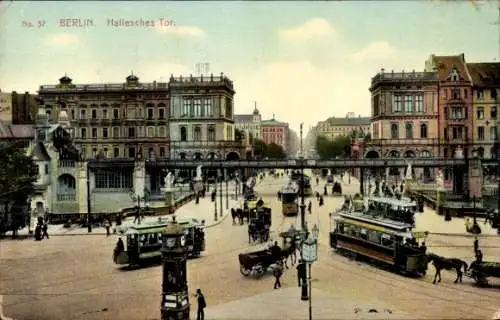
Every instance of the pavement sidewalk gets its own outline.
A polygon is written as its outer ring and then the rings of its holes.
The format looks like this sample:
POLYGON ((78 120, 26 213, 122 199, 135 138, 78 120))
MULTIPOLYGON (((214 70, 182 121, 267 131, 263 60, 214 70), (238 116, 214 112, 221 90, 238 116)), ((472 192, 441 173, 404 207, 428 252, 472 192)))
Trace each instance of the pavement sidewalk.
MULTIPOLYGON (((307 319, 309 302, 300 300, 300 288, 293 286, 267 292, 246 298, 241 299, 214 306, 208 306, 204 313, 207 320, 216 319, 220 320, 239 319, 243 320, 248 319, 274 320, 277 319, 307 319)), ((332 294, 312 287, 312 319, 415 319, 416 317, 402 311, 398 310, 383 302, 350 299, 340 296, 332 294)), ((211 297, 207 297, 207 301, 209 305, 210 298, 211 297)))
MULTIPOLYGON (((222 206, 223 204, 222 216, 220 210, 220 194, 217 195, 217 220, 214 219, 214 209, 215 205, 211 201, 210 192, 203 198, 199 198, 199 204, 196 204, 195 199, 189 202, 177 209, 174 215, 180 217, 188 217, 195 218, 199 220, 205 220, 205 224, 207 228, 215 226, 223 222, 230 212, 230 209, 238 206, 243 199, 240 194, 237 201, 234 197, 235 189, 234 181, 228 182, 228 191, 229 189, 228 200, 229 208, 226 207, 226 182, 222 183, 223 188, 222 206)), ((61 225, 50 225, 48 230, 49 236, 66 236, 89 235, 106 235, 106 231, 104 227, 99 227, 93 228, 91 233, 88 232, 86 227, 82 227, 75 225, 69 228, 65 228, 61 225)), ((156 221, 160 218, 166 218, 171 215, 162 215, 164 216, 142 217, 142 222, 152 221, 156 221)), ((129 217, 128 219, 123 221, 121 227, 125 229, 130 226, 134 225, 133 217, 129 217)), ((23 228, 18 233, 19 238, 30 237, 28 228, 23 228)), ((11 232, 7 232, 5 239, 11 238, 11 232)), ((114 225, 111 228, 113 231, 114 225)))

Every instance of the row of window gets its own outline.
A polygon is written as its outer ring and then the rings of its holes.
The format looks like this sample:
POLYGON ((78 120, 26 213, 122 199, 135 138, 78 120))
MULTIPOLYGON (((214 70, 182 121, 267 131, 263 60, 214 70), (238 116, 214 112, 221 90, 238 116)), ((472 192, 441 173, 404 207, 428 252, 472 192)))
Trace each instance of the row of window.
MULTIPOLYGON (((202 131, 201 126, 195 126, 192 131, 192 139, 189 139, 188 131, 189 131, 187 127, 185 126, 181 126, 180 129, 180 141, 181 141, 185 142, 189 140, 196 141, 202 141, 202 131)), ((207 129, 207 141, 215 141, 216 139, 216 133, 215 126, 208 126, 207 129)))
POLYGON ((90 134, 90 138, 133 138, 140 137, 138 138, 146 137, 151 138, 160 137, 162 138, 167 137, 167 126, 158 126, 154 127, 152 126, 144 127, 140 126, 138 127, 128 127, 124 128, 118 127, 107 128, 107 127, 102 128, 98 128, 94 127, 89 130, 86 128, 80 128, 80 134, 78 138, 83 138, 81 139, 89 138, 89 132, 90 134))
MULTIPOLYGON (((486 129, 482 126, 478 126, 480 127, 477 127, 477 135, 476 140, 478 141, 482 141, 487 140, 485 136, 486 129)), ((489 139, 490 141, 498 139, 497 138, 497 127, 495 126, 489 128, 489 139)))
MULTIPOLYGON (((121 151, 122 149, 118 147, 113 147, 112 151, 106 147, 99 150, 97 147, 93 147, 90 156, 95 159, 98 155, 107 158, 119 158, 123 157, 134 158, 137 156, 136 147, 130 147, 121 151)), ((158 154, 155 153, 154 148, 149 147, 146 154, 146 158, 150 159, 156 156, 162 158, 166 157, 166 147, 159 147, 159 151, 158 154)), ((83 146, 81 151, 83 156, 86 157, 87 155, 87 148, 83 146)))
MULTIPOLYGON (((412 123, 405 123, 405 138, 408 139, 413 139, 414 137, 414 128, 412 123)), ((391 126, 391 139, 398 139, 400 138, 399 125, 398 123, 392 123, 391 126)), ((428 138, 428 127, 427 123, 421 123, 420 126, 420 138, 425 139, 423 138, 428 138)))
POLYGON ((394 248, 395 240, 392 235, 370 229, 362 228, 358 226, 345 223, 339 223, 336 230, 339 234, 343 234, 352 237, 361 239, 389 248, 394 248))
POLYGON ((407 113, 424 113, 424 94, 409 95, 395 94, 392 95, 392 113, 400 113, 402 112, 407 113))
POLYGON ((444 138, 445 140, 449 140, 450 138, 454 140, 458 140, 465 139, 467 135, 467 127, 461 126, 450 126, 444 128, 444 138))
MULTIPOLYGON (((73 108, 70 112, 70 120, 74 120, 99 119, 109 119, 112 115, 112 119, 121 119, 120 109, 112 109, 112 114, 110 114, 110 110, 104 109, 102 110, 92 109, 89 114, 86 109, 79 109, 79 116, 80 117, 76 118, 76 112, 73 108)), ((156 119, 161 120, 166 119, 166 109, 157 109, 158 111, 156 115, 155 109, 147 109, 146 115, 143 114, 143 108, 128 108, 126 115, 128 119, 141 119, 154 120, 156 119)))
POLYGON ((265 132, 283 132, 283 128, 270 128, 262 127, 262 131, 265 132))
MULTIPOLYGON (((443 98, 447 100, 450 99, 455 100, 463 98, 466 99, 470 98, 469 97, 469 93, 468 89, 453 88, 451 89, 445 89, 443 90, 444 94, 443 98)), ((480 89, 476 90, 475 91, 475 98, 479 100, 481 100, 485 98, 484 90, 480 89)), ((496 89, 491 89, 492 90, 489 90, 491 100, 492 99, 497 99, 497 93, 496 89)))
POLYGON ((212 98, 204 98, 203 100, 199 98, 192 99, 190 98, 184 98, 183 102, 183 106, 182 110, 181 117, 213 117, 214 115, 212 104, 212 98))
MULTIPOLYGON (((484 119, 485 118, 485 114, 484 107, 477 107, 476 114, 477 119, 480 120, 484 119)), ((490 109, 490 119, 494 120, 497 119, 497 108, 496 106, 492 106, 490 109)))
POLYGON ((133 173, 130 171, 128 172, 120 170, 113 171, 99 171, 95 173, 95 188, 100 189, 125 189, 129 190, 133 188, 133 173))

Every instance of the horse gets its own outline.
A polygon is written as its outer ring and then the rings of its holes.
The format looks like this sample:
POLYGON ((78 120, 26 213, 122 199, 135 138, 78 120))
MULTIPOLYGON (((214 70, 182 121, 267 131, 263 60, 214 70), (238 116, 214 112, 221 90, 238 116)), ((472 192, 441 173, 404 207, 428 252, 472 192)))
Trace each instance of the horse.
POLYGON ((283 249, 282 250, 281 258, 286 268, 288 269, 287 261, 289 257, 290 258, 291 266, 294 266, 297 260, 297 251, 298 249, 296 244, 295 241, 292 241, 289 246, 283 249))
POLYGON ((239 215, 236 209, 232 208, 231 209, 231 213, 233 225, 236 224, 236 221, 234 220, 238 219, 240 222, 241 217, 239 215))
POLYGON ((435 254, 430 253, 427 255, 428 263, 432 262, 436 270, 435 276, 434 277, 433 284, 436 284, 437 277, 439 277, 438 283, 441 282, 441 270, 446 269, 444 270, 449 270, 456 269, 457 276, 454 282, 456 284, 459 280, 462 284, 462 279, 463 273, 467 271, 469 265, 464 261, 460 259, 456 258, 446 258, 439 256, 435 254), (462 273, 462 266, 465 269, 462 273))

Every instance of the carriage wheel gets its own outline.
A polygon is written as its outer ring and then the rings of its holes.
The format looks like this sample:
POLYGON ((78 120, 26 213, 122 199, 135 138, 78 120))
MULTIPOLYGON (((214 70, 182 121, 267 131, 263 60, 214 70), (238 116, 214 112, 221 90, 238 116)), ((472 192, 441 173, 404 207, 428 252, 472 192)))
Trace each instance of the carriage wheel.
POLYGON ((251 270, 248 269, 243 266, 240 266, 240 273, 244 276, 246 277, 250 275, 251 271, 251 270))

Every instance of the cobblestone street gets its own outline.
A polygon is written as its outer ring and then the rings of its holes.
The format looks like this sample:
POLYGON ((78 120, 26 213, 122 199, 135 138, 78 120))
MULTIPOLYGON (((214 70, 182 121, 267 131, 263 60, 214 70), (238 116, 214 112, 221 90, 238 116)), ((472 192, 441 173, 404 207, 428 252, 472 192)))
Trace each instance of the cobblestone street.
MULTIPOLYGON (((115 319, 146 320, 159 319, 161 280, 161 268, 157 266, 129 271, 122 270, 112 262, 112 251, 116 241, 116 236, 83 236, 57 237, 39 242, 30 239, 19 241, 3 241, 0 253, 2 264, 0 291, 4 298, 3 314, 17 320, 115 319)), ((454 272, 443 271, 443 281, 438 285, 431 284, 434 270, 430 264, 427 276, 421 279, 406 278, 366 264, 353 261, 331 252, 328 243, 329 213, 341 205, 342 199, 329 196, 320 210, 316 200, 312 199, 314 213, 306 215, 310 226, 318 223, 320 230, 319 260, 312 266, 313 288, 313 319, 489 319, 500 307, 500 282, 491 280, 492 288, 478 288, 467 277, 462 284, 453 284, 454 272), (379 311, 369 313, 369 308, 379 311)), ((233 225, 230 217, 206 231, 207 249, 201 258, 188 261, 188 277, 190 294, 200 287, 204 291, 207 301, 206 319, 304 319, 308 303, 301 302, 295 268, 285 270, 282 290, 273 290, 273 279, 270 274, 260 278, 244 277, 239 273, 238 253, 259 249, 260 245, 248 245, 247 226, 233 225)), ((431 235, 428 240, 429 250, 448 257, 458 257, 472 262, 472 238, 464 235, 442 236, 431 235)), ((277 240, 276 233, 287 230, 291 223, 299 225, 299 218, 283 218, 276 196, 267 196, 263 199, 271 205, 273 212, 272 238, 277 240)), ((486 261, 500 261, 500 237, 484 236, 479 239, 486 261)), ((204 202, 197 206, 189 204, 178 215, 188 214, 213 216, 213 205, 204 202)), ((264 194, 274 194, 287 180, 267 178, 256 189, 264 194)), ((360 186, 352 179, 351 184, 344 183, 344 192, 356 192, 360 186)), ((436 213, 426 210, 421 217, 431 217, 436 213)), ((425 229, 425 219, 418 223, 419 229, 425 229)), ((195 312, 196 304, 193 297, 191 312, 195 312)), ((323 188, 324 181, 317 186, 313 180, 314 188, 323 188)))

